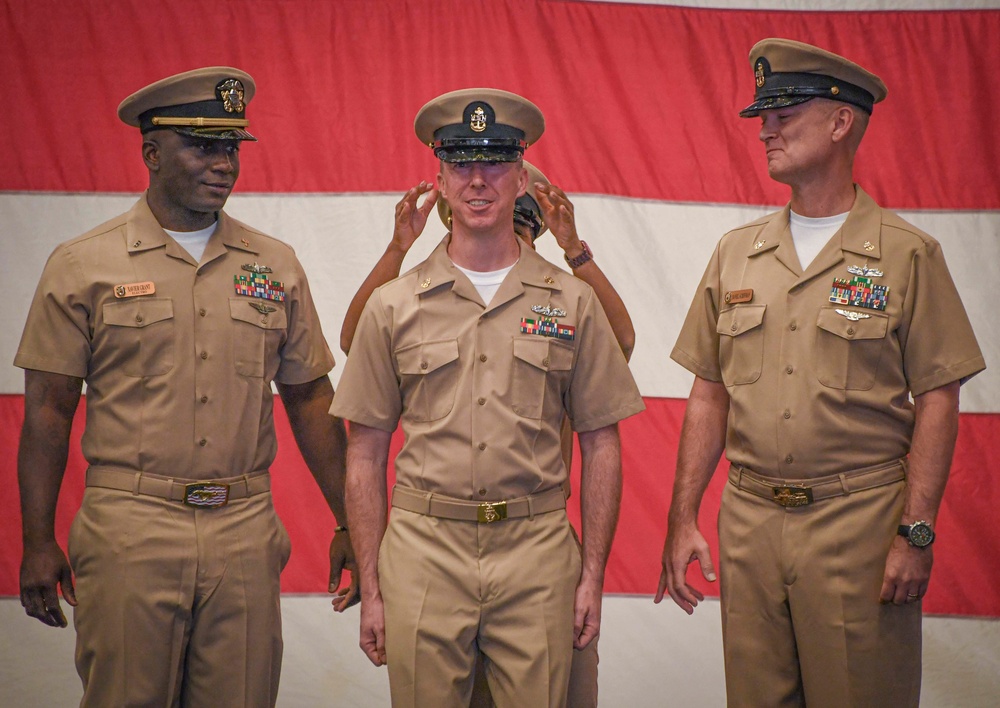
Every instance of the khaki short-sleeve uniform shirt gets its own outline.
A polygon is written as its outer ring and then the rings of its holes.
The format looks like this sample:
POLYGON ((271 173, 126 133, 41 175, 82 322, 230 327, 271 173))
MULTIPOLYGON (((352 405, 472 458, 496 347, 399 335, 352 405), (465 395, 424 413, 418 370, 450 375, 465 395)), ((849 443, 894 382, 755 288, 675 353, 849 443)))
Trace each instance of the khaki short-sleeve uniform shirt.
POLYGON ((560 425, 565 411, 578 432, 609 426, 645 408, 606 316, 591 288, 543 259, 522 243, 519 259, 487 307, 468 278, 454 266, 447 254, 448 236, 427 259, 411 271, 376 290, 365 307, 331 410, 335 416, 391 432, 401 420, 406 441, 395 461, 397 483, 415 489, 473 501, 517 498, 560 486, 566 478, 560 443, 560 425))
POLYGON ((130 211, 57 248, 49 258, 38 286, 14 363, 20 367, 84 378, 87 383, 87 424, 81 447, 90 465, 106 465, 182 479, 214 479, 267 469, 276 455, 271 380, 289 384, 307 383, 329 372, 335 362, 323 336, 304 271, 290 247, 219 212, 217 228, 209 240, 200 265, 160 227, 143 196, 130 211))
POLYGON ((766 475, 786 479, 804 479, 843 472, 900 458, 908 454, 915 412, 910 398, 957 380, 965 381, 986 366, 937 241, 877 204, 858 187, 856 201, 841 229, 802 273, 789 227, 789 207, 730 232, 718 243, 670 357, 701 378, 725 384, 731 397, 726 446, 728 460, 766 475))

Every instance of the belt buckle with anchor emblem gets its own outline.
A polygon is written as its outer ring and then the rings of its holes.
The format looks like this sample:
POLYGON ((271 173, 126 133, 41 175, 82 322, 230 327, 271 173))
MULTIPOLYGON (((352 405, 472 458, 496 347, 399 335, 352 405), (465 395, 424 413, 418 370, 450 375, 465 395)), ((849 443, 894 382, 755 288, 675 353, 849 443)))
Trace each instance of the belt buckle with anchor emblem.
POLYGON ((507 504, 505 500, 498 502, 484 502, 479 505, 477 509, 477 521, 480 523, 491 523, 502 520, 507 519, 507 504))
POLYGON ((784 507, 798 507, 807 505, 813 502, 813 494, 810 488, 798 486, 782 486, 773 488, 774 501, 778 504, 784 507))

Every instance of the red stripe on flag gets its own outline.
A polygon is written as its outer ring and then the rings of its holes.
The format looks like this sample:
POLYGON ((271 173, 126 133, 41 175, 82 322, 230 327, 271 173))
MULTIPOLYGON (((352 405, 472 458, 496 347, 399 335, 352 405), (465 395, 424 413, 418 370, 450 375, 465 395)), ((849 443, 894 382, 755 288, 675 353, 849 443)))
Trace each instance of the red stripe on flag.
POLYGON ((746 57, 751 46, 765 36, 783 36, 811 42, 842 53, 879 73, 889 86, 889 99, 878 106, 859 158, 857 178, 877 201, 890 208, 1000 209, 1000 190, 993 169, 1000 161, 1000 95, 992 72, 1000 63, 1000 13, 993 11, 861 12, 730 11, 612 3, 422 0, 402 4, 291 0, 254 4, 251 12, 242 0, 147 2, 143 0, 38 0, 5 4, 0 13, 0 65, 4 66, 4 110, 0 120, 0 190, 134 192, 146 185, 137 132, 118 123, 114 110, 122 99, 151 80, 199 66, 232 63, 256 77, 260 91, 249 108, 250 129, 262 142, 245 146, 240 190, 252 192, 398 192, 436 173, 435 161, 413 134, 412 121, 421 104, 447 90, 485 84, 519 92, 537 102, 547 117, 547 132, 528 156, 567 191, 710 203, 782 204, 788 190, 768 180, 756 121, 739 119, 736 112, 751 101, 754 79, 746 57), (476 28, 489 31, 488 53, 476 28), (152 51, 148 37, 161 38, 152 51))
MULTIPOLYGON (((995 440, 1000 439, 1000 414, 963 414, 952 473, 938 521, 934 573, 924 604, 925 612, 962 615, 1000 616, 1000 596, 992 589, 1000 586, 1000 538, 993 530, 993 516, 1000 494, 1000 473, 994 461, 995 440)), ((647 411, 621 423, 624 481, 622 513, 606 575, 606 592, 652 595, 656 588, 677 447, 685 403, 682 399, 646 399, 647 411)), ((275 420, 280 450, 272 470, 275 505, 292 539, 292 556, 282 576, 283 592, 325 592, 328 575, 328 546, 335 523, 295 445, 281 401, 275 400, 275 420)), ((15 451, 23 417, 23 395, 0 395, 0 487, 9 492, 0 496, 0 595, 16 595, 21 548, 20 521, 16 490, 15 451)), ((64 547, 73 515, 80 504, 85 464, 78 450, 84 415, 82 403, 74 427, 70 459, 59 502, 56 525, 57 537, 64 547)), ((701 527, 717 560, 716 514, 725 478, 721 464, 706 495, 701 514, 701 527)), ((692 566, 689 576, 707 595, 718 595, 717 585, 705 583, 692 566)), ((570 499, 569 518, 579 527, 578 493, 570 499)), ((572 475, 574 491, 579 489, 579 451, 572 475)), ((391 457, 397 453, 403 439, 398 432, 392 440, 391 457)))

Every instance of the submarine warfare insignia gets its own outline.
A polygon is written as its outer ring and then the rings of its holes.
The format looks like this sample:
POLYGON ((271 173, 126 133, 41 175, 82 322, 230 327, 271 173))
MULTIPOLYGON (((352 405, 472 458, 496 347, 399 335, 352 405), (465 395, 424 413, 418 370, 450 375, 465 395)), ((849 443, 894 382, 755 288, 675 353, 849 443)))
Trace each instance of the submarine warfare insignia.
POLYGON ((244 264, 241 266, 242 270, 257 274, 266 273, 271 273, 273 272, 271 268, 265 265, 259 265, 256 261, 252 264, 244 264))
POLYGON ((262 314, 266 315, 267 314, 276 311, 276 308, 267 305, 262 302, 253 301, 249 301, 248 304, 262 314))
POLYGON ((863 266, 852 265, 847 268, 848 272, 854 275, 865 277, 881 277, 885 274, 880 269, 874 268, 869 268, 867 264, 863 266))
POLYGON ((535 305, 531 307, 532 312, 548 317, 563 317, 567 315, 566 311, 560 308, 552 307, 549 305, 535 305))
POLYGON ((835 311, 849 320, 855 322, 863 319, 867 319, 871 317, 869 314, 841 309, 837 308, 835 311))
POLYGON ((520 329, 521 333, 526 334, 535 334, 570 341, 575 339, 575 327, 570 325, 559 323, 552 317, 541 317, 536 320, 527 318, 521 318, 520 329))

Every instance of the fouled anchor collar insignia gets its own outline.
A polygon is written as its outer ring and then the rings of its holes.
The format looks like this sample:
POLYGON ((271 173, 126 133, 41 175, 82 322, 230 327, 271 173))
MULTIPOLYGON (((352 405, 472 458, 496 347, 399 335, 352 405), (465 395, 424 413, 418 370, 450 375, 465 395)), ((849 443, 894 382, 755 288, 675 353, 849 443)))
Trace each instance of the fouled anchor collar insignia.
POLYGON ((552 307, 549 305, 535 305, 531 307, 532 312, 549 317, 564 317, 568 314, 564 309, 556 307, 552 307))

